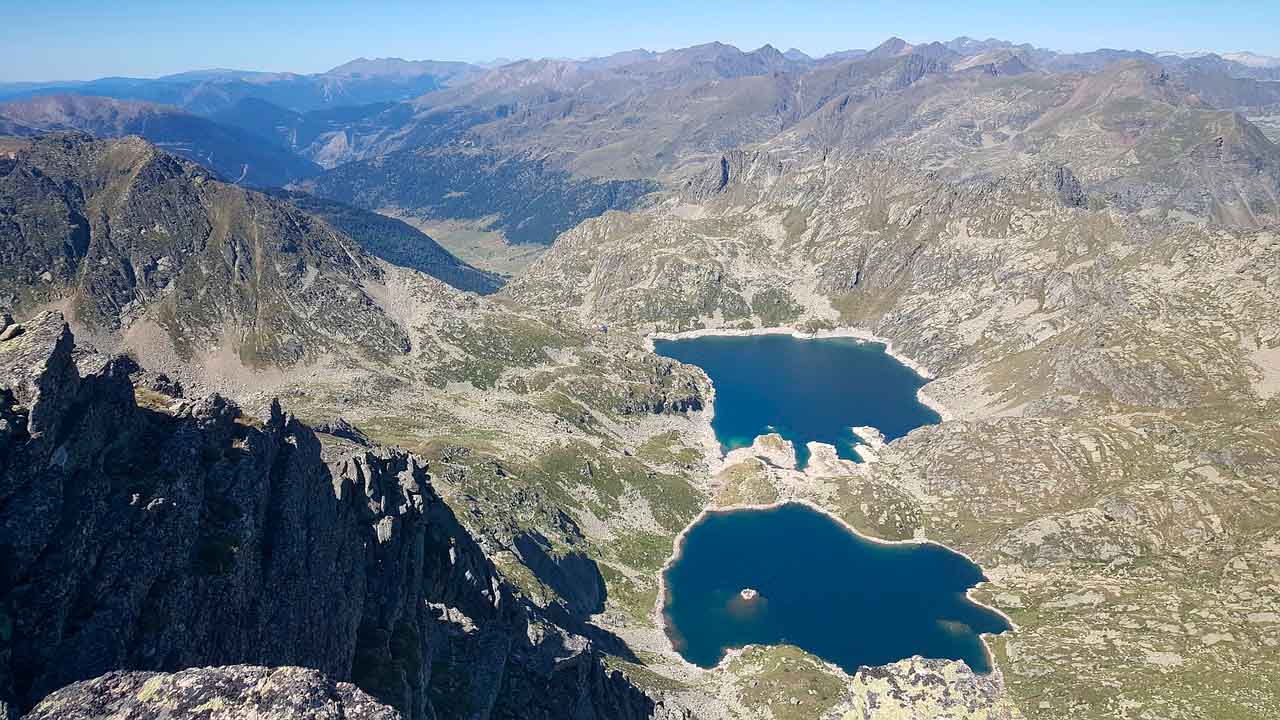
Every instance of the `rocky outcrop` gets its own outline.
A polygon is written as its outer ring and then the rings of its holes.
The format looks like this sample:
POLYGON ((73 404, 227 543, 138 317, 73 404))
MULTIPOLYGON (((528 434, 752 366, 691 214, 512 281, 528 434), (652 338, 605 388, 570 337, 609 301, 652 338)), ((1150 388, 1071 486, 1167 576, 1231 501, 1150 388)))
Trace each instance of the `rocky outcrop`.
POLYGON ((980 717, 992 720, 1020 720, 1024 716, 1003 694, 1002 679, 998 672, 986 675, 974 674, 965 664, 942 660, 925 659, 917 656, 888 665, 862 668, 856 673, 851 684, 854 709, 844 715, 844 720, 887 720, 906 717, 922 720, 962 717, 980 717))
POLYGON ((170 674, 143 672, 113 672, 96 679, 76 683, 50 695, 26 716, 30 720, 124 720, 128 718, 170 717, 201 717, 210 720, 280 720, 296 718, 310 720, 401 720, 402 714, 379 702, 349 683, 336 683, 315 670, 293 667, 268 668, 239 665, 222 667, 194 668, 170 674))
POLYGON ((768 152, 739 150, 735 149, 725 153, 703 173, 687 181, 681 195, 690 202, 699 202, 708 200, 725 191, 733 185, 750 182, 767 185, 781 176, 783 170, 781 162, 770 156, 768 152))
POLYGON ((705 405, 705 398, 710 394, 710 384, 700 372, 691 372, 684 366, 665 358, 656 358, 651 362, 645 363, 643 374, 637 374, 644 382, 628 384, 624 393, 619 394, 612 409, 623 415, 678 413, 700 411, 705 405))
MULTIPOLYGON (((591 643, 544 620, 501 581, 490 561, 436 493, 422 461, 402 451, 321 438, 274 403, 262 417, 248 417, 221 396, 188 401, 132 382, 136 363, 77 349, 62 316, 48 312, 22 324, 23 332, 0 344, 0 627, 4 630, 0 669, 0 705, 11 717, 61 687, 118 670, 174 671, 185 668, 239 664, 309 667, 336 681, 350 681, 409 717, 649 717, 657 705, 620 675, 606 671, 591 643)), ((115 675, 59 693, 56 707, 117 707, 111 697, 137 678, 115 675)), ((234 685, 254 670, 223 670, 220 683, 234 685)), ((232 686, 223 702, 234 704, 241 695, 232 686)))
POLYGON ((316 431, 322 433, 346 440, 361 446, 371 446, 372 442, 364 432, 341 416, 316 427, 316 431))

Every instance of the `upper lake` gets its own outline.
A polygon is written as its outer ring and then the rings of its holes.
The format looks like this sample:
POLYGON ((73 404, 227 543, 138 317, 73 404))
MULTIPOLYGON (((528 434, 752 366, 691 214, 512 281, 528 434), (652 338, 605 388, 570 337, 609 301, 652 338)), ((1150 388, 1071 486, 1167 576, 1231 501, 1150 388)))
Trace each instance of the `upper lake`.
POLYGON ((711 424, 724 450, 750 446, 757 436, 775 431, 796 446, 798 464, 803 467, 808 460, 807 442, 815 441, 834 445, 840 457, 856 460, 854 426, 871 426, 881 431, 888 442, 922 425, 940 422, 939 414, 919 402, 916 391, 928 381, 886 353, 884 345, 847 338, 801 339, 782 334, 747 336, 711 336, 654 342, 656 353, 703 368, 715 386, 715 413, 711 424))

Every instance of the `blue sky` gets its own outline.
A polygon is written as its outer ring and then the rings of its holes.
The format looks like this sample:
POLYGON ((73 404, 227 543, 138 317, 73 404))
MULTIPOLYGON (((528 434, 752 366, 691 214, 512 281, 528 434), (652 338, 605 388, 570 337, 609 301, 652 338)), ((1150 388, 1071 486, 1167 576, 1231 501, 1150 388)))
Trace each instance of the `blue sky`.
POLYGON ((4 50, 0 81, 92 78, 109 75, 152 76, 198 68, 221 67, 318 73, 359 55, 482 61, 497 57, 588 56, 641 47, 658 50, 720 40, 749 50, 768 42, 783 50, 793 46, 815 55, 842 49, 871 47, 893 34, 914 42, 968 35, 982 38, 993 36, 1060 50, 1087 50, 1102 47, 1155 50, 1248 50, 1280 57, 1280 0, 1207 3, 1182 1, 1044 2, 1021 0, 918 0, 908 3, 869 1, 733 2, 729 0, 633 0, 562 2, 475 0, 468 2, 252 2, 232 0, 199 4, 149 1, 104 3, 79 0, 0 0, 0 45, 4 50))

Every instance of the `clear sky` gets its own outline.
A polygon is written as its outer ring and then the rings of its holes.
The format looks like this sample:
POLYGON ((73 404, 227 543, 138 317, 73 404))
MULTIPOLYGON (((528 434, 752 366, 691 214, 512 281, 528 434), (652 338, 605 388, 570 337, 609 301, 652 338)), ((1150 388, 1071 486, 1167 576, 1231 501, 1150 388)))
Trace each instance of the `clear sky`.
POLYGON ((82 79, 113 75, 149 77, 192 69, 219 67, 317 73, 358 56, 484 61, 499 57, 582 57, 641 47, 660 50, 718 40, 749 50, 769 42, 782 50, 795 46, 815 56, 842 49, 871 47, 893 34, 912 42, 950 39, 960 35, 995 37, 1060 50, 1122 49, 1248 51, 1280 56, 1280 0, 1235 0, 1213 3, 1188 1, 1036 2, 1032 0, 917 0, 903 3, 862 0, 829 1, 635 0, 548 2, 541 0, 490 0, 406 2, 280 1, 216 0, 202 3, 150 0, 0 0, 0 81, 82 79))

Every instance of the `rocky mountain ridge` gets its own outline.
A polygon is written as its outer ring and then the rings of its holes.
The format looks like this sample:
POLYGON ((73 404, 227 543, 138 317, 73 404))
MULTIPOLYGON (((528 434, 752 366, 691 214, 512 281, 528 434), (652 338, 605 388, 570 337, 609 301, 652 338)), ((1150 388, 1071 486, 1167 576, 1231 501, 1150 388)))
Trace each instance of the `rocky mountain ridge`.
POLYGON ((361 58, 318 74, 279 73, 227 70, 196 71, 170 75, 154 79, 111 77, 88 81, 42 83, 38 82, 0 84, 0 99, 23 99, 48 95, 84 95, 164 104, 200 114, 211 114, 249 97, 264 100, 279 106, 303 112, 314 109, 407 99, 455 82, 463 82, 480 69, 462 62, 406 61, 395 58, 369 60, 361 58))
POLYGON ((31 719, 93 720, 105 717, 146 716, 162 714, 193 715, 199 713, 212 720, 241 720, 245 718, 306 718, 318 720, 401 720, 404 716, 389 706, 380 703, 349 683, 336 683, 317 671, 300 668, 268 668, 238 665, 212 668, 193 668, 170 674, 161 673, 116 671, 95 679, 73 684, 49 696, 24 717, 31 719))
MULTIPOLYGON (((1078 175, 1111 201, 1137 211, 1183 212, 1227 224, 1257 224, 1275 212, 1277 154, 1271 139, 1280 82, 1252 76, 1217 56, 1178 57, 1125 50, 1066 55, 996 40, 914 44, 893 38, 871 50, 809 61, 788 58, 768 45, 748 53, 720 42, 660 53, 637 51, 589 60, 526 60, 483 71, 384 59, 336 68, 325 77, 370 79, 449 76, 447 85, 418 95, 365 102, 351 97, 313 107, 247 91, 203 112, 221 128, 216 132, 174 131, 172 113, 141 128, 230 178, 263 184, 307 183, 316 163, 329 170, 310 185, 330 199, 420 222, 432 233, 459 233, 456 249, 478 263, 490 252, 517 256, 503 244, 548 243, 556 234, 606 209, 627 209, 632 201, 600 202, 602 193, 634 197, 660 185, 677 189, 718 154, 758 144, 787 144, 806 152, 910 151, 926 166, 1001 175, 1041 160, 1071 161, 1078 175), (228 133, 248 133, 257 152, 252 163, 200 145, 227 146, 228 133), (1202 173, 1199 157, 1232 167, 1202 173), (537 202, 510 203, 531 193, 527 178, 535 178, 537 202), (1079 94, 1094 95, 1093 104, 1080 104, 1079 94)), ((200 81, 272 84, 256 74, 215 73, 190 77, 200 81)), ((26 135, 57 126, 13 116, 6 131, 26 135)), ((78 103, 111 103, 106 98, 79 98, 78 103)), ((76 127, 102 126, 87 116, 76 127)), ((183 127, 201 119, 184 114, 183 127)))
MULTIPOLYGON (((782 154, 905 152, 926 167, 955 173, 1002 176, 1043 161, 1069 162, 1099 198, 1135 212, 1187 213, 1216 223, 1256 225, 1275 215, 1279 158, 1274 143, 1250 118, 1270 129, 1280 83, 1233 76, 1226 69, 1202 62, 1178 64, 1141 53, 1105 53, 1068 63, 1020 46, 975 43, 953 49, 938 43, 913 45, 894 38, 869 52, 810 64, 759 50, 749 54, 719 44, 658 55, 638 53, 606 63, 553 60, 517 62, 469 82, 366 115, 342 129, 331 128, 303 153, 337 166, 314 181, 327 194, 350 202, 424 169, 439 169, 449 189, 468 193, 468 178, 448 169, 481 153, 509 164, 531 157, 581 183, 612 179, 656 181, 669 189, 680 188, 708 162, 731 150, 786 147, 782 154)), ((495 176, 496 187, 454 203, 397 193, 394 211, 433 221, 463 221, 470 228, 508 232, 505 227, 475 225, 477 213, 454 208, 501 194, 521 195, 520 186, 495 176)), ((515 224, 547 225, 544 208, 521 208, 515 224)))
MULTIPOLYGON (((10 158, 0 160, 0 233, 4 239, 0 291, 10 312, 28 313, 52 304, 64 308, 80 329, 103 336, 98 340, 118 344, 129 340, 189 359, 214 347, 224 348, 244 364, 291 364, 332 352, 383 356, 408 351, 406 332, 373 298, 387 268, 335 227, 280 200, 220 182, 199 166, 173 157, 136 138, 105 142, 78 135, 51 135, 28 141, 10 158)), ((452 281, 486 291, 496 286, 493 278, 462 263, 437 246, 424 268, 452 281)), ((382 217, 370 229, 349 211, 334 219, 339 224, 348 223, 376 251, 387 238, 378 233, 382 217)), ((411 237, 413 260, 432 249, 430 239, 406 227, 411 237)))
MULTIPOLYGON (((6 548, 3 608, 7 643, 0 680, 7 717, 59 687, 116 669, 169 670, 212 664, 304 665, 355 684, 408 717, 560 717, 567 707, 577 717, 651 717, 655 703, 618 674, 605 670, 589 642, 564 632, 519 601, 434 490, 422 461, 399 450, 362 447, 336 436, 319 436, 273 404, 268 415, 253 419, 219 396, 188 401, 131 362, 78 348, 60 315, 48 313, 7 328, 0 353, 3 436, 0 440, 0 545, 6 548)), ((58 714, 65 695, 51 698, 36 714, 58 714)), ((159 692, 154 675, 143 690, 159 692)))

